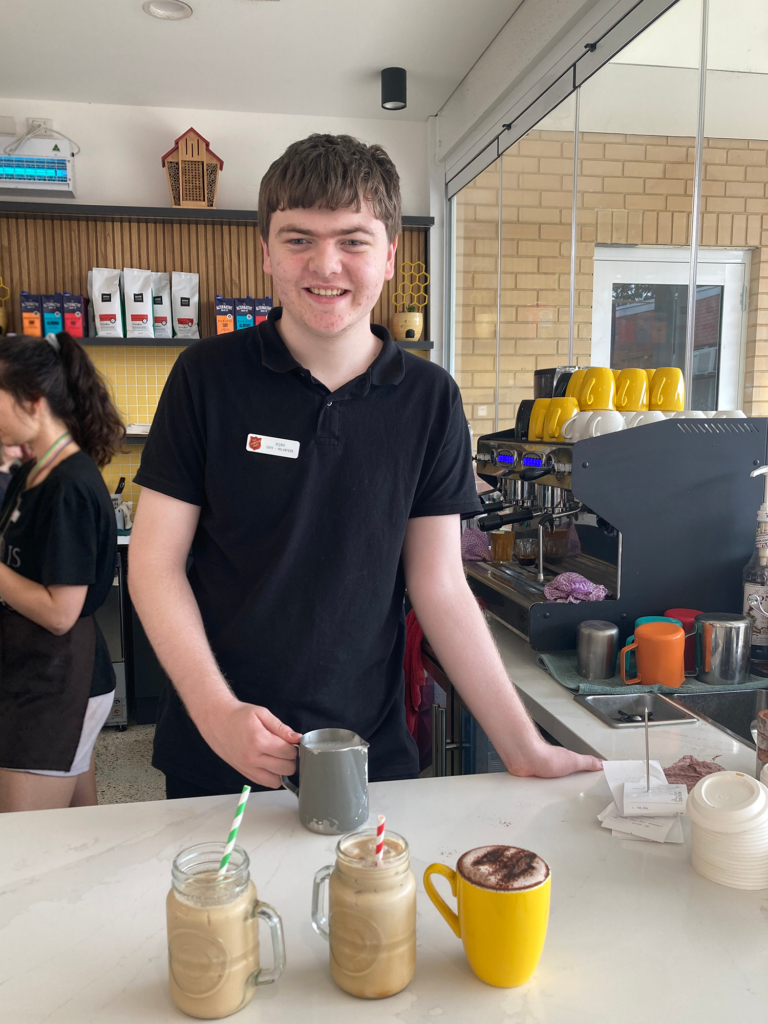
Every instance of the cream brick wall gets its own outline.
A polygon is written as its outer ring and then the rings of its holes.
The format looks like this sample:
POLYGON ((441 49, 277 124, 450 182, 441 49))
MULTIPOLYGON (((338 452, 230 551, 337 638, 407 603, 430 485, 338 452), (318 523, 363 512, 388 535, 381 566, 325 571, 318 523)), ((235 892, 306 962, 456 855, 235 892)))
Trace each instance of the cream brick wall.
MULTIPOLYGON (((456 373, 474 435, 493 430, 496 372, 496 326, 499 319, 499 429, 512 426, 518 402, 532 395, 533 370, 567 361, 568 341, 573 145, 572 133, 532 131, 457 196, 456 281, 456 373)), ((690 241, 694 140, 690 138, 586 133, 580 135, 576 254, 575 358, 581 365, 589 362, 594 244, 687 245, 690 241)), ((701 245, 752 248, 743 409, 758 415, 768 415, 768 141, 707 139, 704 151, 701 245)))

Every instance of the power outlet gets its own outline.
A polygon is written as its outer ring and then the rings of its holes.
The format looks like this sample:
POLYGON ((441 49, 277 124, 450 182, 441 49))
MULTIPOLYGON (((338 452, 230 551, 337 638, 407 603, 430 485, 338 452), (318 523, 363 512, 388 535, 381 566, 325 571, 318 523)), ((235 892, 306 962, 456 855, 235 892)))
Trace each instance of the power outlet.
POLYGON ((34 117, 27 119, 27 126, 28 130, 37 127, 41 129, 37 134, 37 138, 53 138, 53 119, 49 118, 34 117))

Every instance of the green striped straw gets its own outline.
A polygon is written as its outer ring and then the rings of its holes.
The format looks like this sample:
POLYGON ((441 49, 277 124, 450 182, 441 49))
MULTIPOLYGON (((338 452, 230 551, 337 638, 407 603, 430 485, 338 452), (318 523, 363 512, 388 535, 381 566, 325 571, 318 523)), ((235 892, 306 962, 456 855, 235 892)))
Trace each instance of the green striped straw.
POLYGON ((250 786, 244 785, 242 791, 239 803, 233 821, 224 852, 216 878, 221 878, 226 873, 226 869, 232 853, 250 791, 250 786))

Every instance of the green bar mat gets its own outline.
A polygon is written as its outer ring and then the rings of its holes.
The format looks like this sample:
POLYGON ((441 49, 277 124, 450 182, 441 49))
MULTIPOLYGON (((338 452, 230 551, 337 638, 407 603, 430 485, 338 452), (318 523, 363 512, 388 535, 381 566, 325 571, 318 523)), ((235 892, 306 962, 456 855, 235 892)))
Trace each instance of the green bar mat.
POLYGON ((577 656, 575 651, 545 653, 538 656, 539 666, 546 670, 555 680, 573 692, 585 695, 604 694, 636 694, 646 692, 657 692, 672 695, 683 692, 709 692, 713 690, 731 690, 736 691, 748 689, 768 688, 768 678, 753 676, 744 684, 736 685, 710 686, 690 677, 679 687, 668 687, 660 685, 647 686, 642 684, 628 685, 624 684, 618 675, 601 682, 589 682, 579 675, 577 669, 577 656))

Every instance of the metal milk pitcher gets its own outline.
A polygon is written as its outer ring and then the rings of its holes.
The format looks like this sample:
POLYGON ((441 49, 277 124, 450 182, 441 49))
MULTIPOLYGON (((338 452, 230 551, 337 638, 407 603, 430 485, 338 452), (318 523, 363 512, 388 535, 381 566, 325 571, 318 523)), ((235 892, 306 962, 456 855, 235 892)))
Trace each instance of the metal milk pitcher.
POLYGON ((297 788, 288 777, 282 776, 282 786, 298 796, 300 821, 310 831, 327 835, 342 835, 360 828, 367 820, 369 812, 368 797, 368 743, 351 730, 327 728, 304 733, 299 745, 299 766, 300 784, 297 788))
POLYGON ((750 680, 751 621, 746 617, 738 614, 712 612, 698 614, 694 620, 697 656, 697 680, 710 685, 740 685, 750 680))

